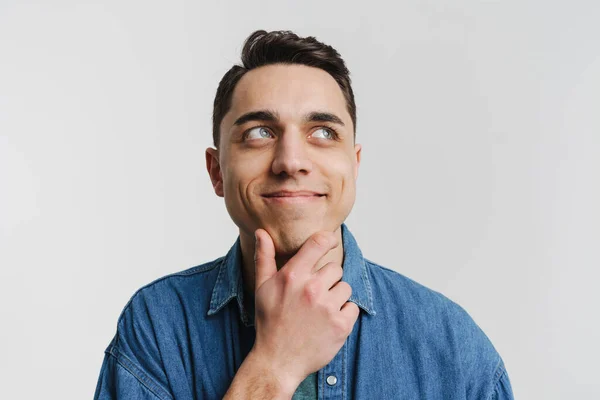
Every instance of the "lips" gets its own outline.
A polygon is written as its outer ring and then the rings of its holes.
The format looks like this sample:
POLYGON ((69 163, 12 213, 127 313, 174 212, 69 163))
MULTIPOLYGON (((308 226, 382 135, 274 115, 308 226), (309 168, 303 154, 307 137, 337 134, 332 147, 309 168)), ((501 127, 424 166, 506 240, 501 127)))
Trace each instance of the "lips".
POLYGON ((268 198, 275 197, 317 197, 324 196, 324 194, 312 191, 291 191, 283 190, 281 191, 272 192, 265 194, 262 195, 265 197, 270 197, 268 198))

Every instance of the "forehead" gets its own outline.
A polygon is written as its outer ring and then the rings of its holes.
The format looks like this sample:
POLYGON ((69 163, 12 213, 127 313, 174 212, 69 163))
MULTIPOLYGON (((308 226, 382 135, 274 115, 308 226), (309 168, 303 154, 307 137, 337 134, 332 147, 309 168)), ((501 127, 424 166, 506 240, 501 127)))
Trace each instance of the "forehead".
POLYGON ((277 64, 260 67, 249 71, 241 78, 233 92, 231 108, 223 120, 226 129, 232 124, 236 117, 246 112, 266 109, 277 111, 283 120, 301 118, 306 114, 315 111, 329 111, 339 116, 347 126, 351 126, 351 119, 346 108, 346 102, 340 87, 332 76, 322 69, 294 64, 290 65, 277 64))

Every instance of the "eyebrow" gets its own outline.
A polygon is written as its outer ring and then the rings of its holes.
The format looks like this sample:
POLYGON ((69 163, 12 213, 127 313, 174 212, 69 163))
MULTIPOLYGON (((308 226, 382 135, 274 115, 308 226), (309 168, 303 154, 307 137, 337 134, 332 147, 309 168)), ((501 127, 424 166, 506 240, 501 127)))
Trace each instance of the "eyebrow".
POLYGON ((340 118, 334 114, 327 112, 310 112, 305 118, 305 122, 329 122, 337 124, 344 126, 344 124, 340 118))
MULTIPOLYGON (((260 110, 256 111, 252 111, 244 114, 235 120, 234 125, 237 126, 242 125, 250 121, 264 121, 277 122, 280 120, 279 115, 277 112, 270 110, 260 110)), ((345 126, 341 119, 333 113, 319 111, 315 111, 308 114, 304 117, 304 122, 328 122, 338 124, 342 126, 345 126)))
POLYGON ((279 117, 278 113, 270 110, 260 110, 258 111, 254 111, 246 113, 241 116, 235 120, 234 125, 237 126, 242 125, 250 121, 266 121, 275 122, 279 121, 279 117))

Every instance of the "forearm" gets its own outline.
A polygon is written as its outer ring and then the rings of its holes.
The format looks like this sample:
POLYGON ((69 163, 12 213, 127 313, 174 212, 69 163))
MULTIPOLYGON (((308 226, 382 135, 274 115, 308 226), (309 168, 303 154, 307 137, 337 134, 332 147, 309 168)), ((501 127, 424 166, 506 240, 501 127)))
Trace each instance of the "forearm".
POLYGON ((254 354, 250 352, 238 370, 223 400, 267 399, 278 400, 287 400, 291 399, 297 386, 285 379, 284 375, 273 370, 269 365, 254 354))

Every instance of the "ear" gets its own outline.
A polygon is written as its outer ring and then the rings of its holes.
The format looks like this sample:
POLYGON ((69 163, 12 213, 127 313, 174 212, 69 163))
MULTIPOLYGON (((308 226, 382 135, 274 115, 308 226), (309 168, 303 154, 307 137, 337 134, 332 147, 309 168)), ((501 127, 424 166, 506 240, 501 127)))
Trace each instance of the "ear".
POLYGON ((358 177, 358 173, 361 159, 361 154, 362 146, 359 144, 355 144, 354 150, 356 155, 355 174, 355 181, 358 177))
POLYGON ((223 181, 221 169, 219 161, 219 150, 212 148, 207 148, 205 153, 207 170, 209 174, 214 190, 217 196, 224 197, 223 186, 223 181))

